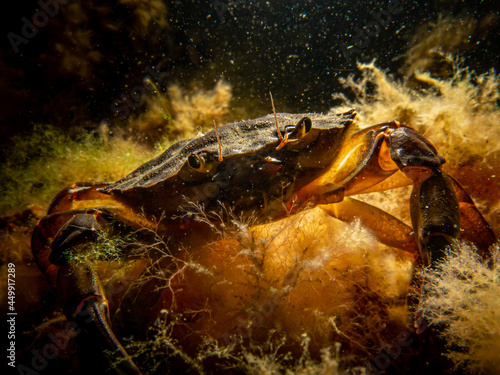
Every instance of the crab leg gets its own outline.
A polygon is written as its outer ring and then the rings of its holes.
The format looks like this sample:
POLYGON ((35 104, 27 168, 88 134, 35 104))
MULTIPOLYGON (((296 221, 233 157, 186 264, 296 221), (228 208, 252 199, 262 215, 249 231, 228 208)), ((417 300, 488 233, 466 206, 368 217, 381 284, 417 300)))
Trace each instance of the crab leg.
POLYGON ((408 252, 415 258, 418 256, 418 249, 415 240, 412 228, 395 217, 380 209, 364 202, 346 196, 343 201, 337 203, 317 206, 331 216, 346 222, 351 222, 357 217, 363 225, 370 229, 381 242, 389 246, 408 252))
POLYGON ((453 187, 456 193, 460 210, 461 239, 468 241, 473 242, 478 249, 478 253, 486 259, 491 257, 490 247, 498 241, 492 229, 480 212, 469 195, 459 183, 450 175, 446 175, 453 187))
POLYGON ((78 254, 71 254, 76 246, 94 240, 101 227, 99 220, 99 212, 74 214, 70 211, 59 216, 56 221, 67 219, 66 223, 58 230, 53 215, 39 221, 32 234, 32 247, 34 255, 42 271, 57 290, 62 299, 65 315, 71 320, 75 321, 79 327, 98 340, 97 346, 100 350, 112 352, 107 359, 116 372, 122 374, 141 374, 114 334, 109 324, 108 303, 106 299, 100 279, 88 262, 78 254), (54 238, 51 245, 49 238, 54 238))
POLYGON ((109 183, 74 183, 70 188, 62 190, 53 200, 50 206, 48 213, 49 214, 56 212, 65 211, 72 209, 76 201, 103 200, 109 199, 109 196, 99 192, 98 189, 103 188, 109 185, 109 183))

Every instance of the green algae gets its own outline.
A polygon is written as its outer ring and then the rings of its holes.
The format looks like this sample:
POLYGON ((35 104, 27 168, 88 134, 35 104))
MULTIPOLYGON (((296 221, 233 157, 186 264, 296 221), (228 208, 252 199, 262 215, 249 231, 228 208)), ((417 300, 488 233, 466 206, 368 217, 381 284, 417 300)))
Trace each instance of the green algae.
POLYGON ((60 190, 76 181, 111 181, 122 177, 159 152, 157 149, 148 148, 129 139, 102 136, 97 133, 91 133, 85 132, 75 138, 71 138, 52 126, 46 125, 36 125, 30 134, 15 137, 12 141, 11 146, 4 150, 3 162, 0 168, 0 215, 4 215, 11 211, 22 210, 31 205, 37 205, 46 206, 60 190))

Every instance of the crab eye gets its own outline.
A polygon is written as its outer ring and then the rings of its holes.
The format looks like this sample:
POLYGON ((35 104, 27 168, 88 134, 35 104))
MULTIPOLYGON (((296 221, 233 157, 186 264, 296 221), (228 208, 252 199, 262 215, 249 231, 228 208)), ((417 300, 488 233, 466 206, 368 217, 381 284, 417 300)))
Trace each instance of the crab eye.
POLYGON ((305 133, 307 133, 311 130, 312 126, 312 121, 309 117, 305 117, 301 120, 302 124, 303 122, 304 128, 305 133))
POLYGON ((191 153, 186 159, 184 163, 179 172, 179 176, 182 180, 187 181, 199 181, 204 179, 210 174, 215 172, 219 163, 216 155, 209 151, 204 150, 195 153, 191 153))
POLYGON ((208 173, 214 169, 217 165, 216 158, 212 152, 206 151, 201 151, 197 153, 193 153, 188 156, 187 163, 192 170, 202 173, 208 173))
POLYGON ((312 127, 312 122, 310 118, 308 117, 304 117, 295 125, 286 125, 285 130, 288 135, 288 140, 291 141, 297 141, 304 137, 311 129, 312 127))
POLYGON ((285 127, 285 129, 287 136, 287 145, 291 146, 295 148, 300 148, 305 146, 312 140, 304 141, 304 140, 312 128, 312 120, 308 117, 302 117, 296 125, 289 125, 285 127))
POLYGON ((195 154, 191 154, 188 158, 188 162, 190 167, 196 170, 200 170, 203 164, 201 159, 200 156, 199 156, 195 154))

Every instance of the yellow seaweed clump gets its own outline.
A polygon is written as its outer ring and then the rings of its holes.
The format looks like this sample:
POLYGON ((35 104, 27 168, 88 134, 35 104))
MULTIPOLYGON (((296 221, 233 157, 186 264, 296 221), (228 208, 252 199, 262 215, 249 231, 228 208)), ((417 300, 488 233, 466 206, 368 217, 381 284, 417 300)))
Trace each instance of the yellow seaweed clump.
POLYGON ((412 332, 407 317, 406 297, 412 274, 412 263, 409 258, 379 243, 374 236, 357 221, 347 224, 333 218, 317 208, 272 223, 251 227, 237 222, 237 231, 222 230, 221 239, 184 254, 184 260, 176 259, 180 270, 165 280, 165 290, 159 304, 151 311, 165 311, 156 322, 158 330, 152 341, 134 342, 128 349, 140 359, 146 350, 149 362, 156 358, 156 367, 180 359, 194 369, 204 368, 205 356, 213 356, 217 347, 218 365, 224 364, 253 373, 271 357, 277 370, 299 372, 305 366, 304 357, 308 359, 307 369, 322 368, 326 365, 325 355, 335 356, 331 349, 338 346, 345 357, 341 363, 343 367, 358 365, 365 366, 365 359, 380 352, 387 342, 396 341, 401 332, 412 332), (163 350, 151 351, 151 345, 163 346, 163 350))
POLYGON ((463 242, 457 242, 449 251, 446 258, 437 267, 421 271, 419 277, 423 286, 423 293, 419 308, 422 315, 433 325, 439 327, 449 346, 447 356, 451 358, 458 367, 466 368, 469 373, 493 374, 500 371, 500 299, 500 242, 492 248, 492 261, 486 262, 477 255, 474 246, 463 242))
POLYGON ((130 120, 129 126, 150 138, 155 131, 162 135, 168 142, 180 139, 193 137, 198 133, 213 129, 214 125, 213 120, 218 121, 229 113, 229 105, 232 98, 231 84, 221 78, 215 85, 213 89, 198 88, 194 90, 187 90, 176 84, 171 85, 166 93, 161 93, 155 85, 151 84, 154 89, 153 93, 144 98, 145 110, 130 120))
POLYGON ((176 131, 186 136, 195 136, 193 124, 198 127, 200 131, 205 131, 213 129, 213 120, 228 114, 229 110, 229 103, 232 97, 231 85, 227 81, 220 79, 216 84, 214 88, 210 90, 197 90, 188 96, 178 85, 171 86, 168 90, 168 94, 171 99, 173 111, 175 114, 176 131))

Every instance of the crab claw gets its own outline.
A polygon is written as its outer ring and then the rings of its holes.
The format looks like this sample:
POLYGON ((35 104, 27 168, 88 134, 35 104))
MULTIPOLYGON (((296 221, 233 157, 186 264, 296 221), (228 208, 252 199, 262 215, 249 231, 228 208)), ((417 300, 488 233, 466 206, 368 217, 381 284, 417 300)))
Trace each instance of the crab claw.
POLYGON ((391 158, 396 164, 398 168, 414 181, 422 179, 422 171, 430 172, 433 169, 441 167, 446 161, 437 151, 433 145, 420 133, 412 129, 405 126, 401 126, 391 130, 389 135, 390 143, 390 154, 391 158))
POLYGON ((434 169, 431 176, 421 182, 414 185, 410 202, 410 211, 412 223, 417 235, 419 249, 424 264, 428 265, 432 265, 443 258, 445 254, 445 248, 452 243, 454 239, 458 239, 460 234, 460 214, 459 205, 455 191, 446 175, 438 169, 434 169))
POLYGON ((34 229, 32 237, 32 249, 39 266, 47 276, 50 282, 58 292, 66 317, 76 323, 78 332, 83 332, 78 339, 82 340, 92 338, 93 342, 90 351, 94 355, 104 360, 116 374, 142 374, 113 333, 109 323, 108 303, 100 279, 90 264, 79 252, 78 245, 95 240, 97 232, 101 230, 101 224, 97 221, 100 216, 97 211, 93 213, 75 214, 69 212, 42 219, 34 229), (55 233, 57 226, 53 222, 66 219, 70 215, 65 224, 55 233), (53 241, 48 240, 52 237, 53 241))
POLYGON ((107 300, 105 299, 101 284, 97 276, 90 266, 80 261, 78 264, 67 264, 60 269, 58 277, 58 290, 66 307, 65 312, 67 316, 72 318, 77 324, 84 331, 94 340, 95 346, 100 351, 104 351, 106 359, 109 363, 110 367, 118 374, 141 374, 141 372, 134 363, 128 354, 117 339, 109 325, 109 313, 107 300))
POLYGON ((390 132, 390 150, 391 158, 405 175, 413 181, 413 189, 410 204, 410 211, 412 224, 417 236, 417 242, 423 262, 428 266, 443 258, 447 246, 460 236, 460 211, 457 196, 450 180, 440 169, 445 160, 428 140, 421 134, 410 128, 400 127, 390 132))

